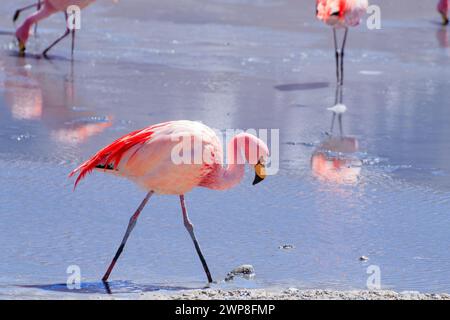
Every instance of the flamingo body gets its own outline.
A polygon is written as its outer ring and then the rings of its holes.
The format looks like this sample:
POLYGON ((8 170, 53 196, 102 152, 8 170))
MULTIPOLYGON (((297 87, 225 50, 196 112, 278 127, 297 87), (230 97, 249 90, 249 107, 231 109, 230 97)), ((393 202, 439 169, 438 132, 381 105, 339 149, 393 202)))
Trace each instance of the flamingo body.
POLYGON ((260 157, 267 157, 268 149, 264 142, 253 136, 245 133, 239 134, 230 141, 228 156, 236 155, 237 159, 230 159, 228 168, 223 167, 223 155, 222 146, 219 139, 214 131, 204 124, 197 122, 182 120, 157 124, 131 133, 120 138, 101 150, 90 159, 74 170, 70 175, 79 174, 75 186, 88 173, 93 170, 113 173, 119 176, 128 178, 146 190, 151 190, 159 194, 184 194, 190 191, 195 187, 205 187, 218 190, 228 189, 239 183, 244 174, 244 161, 256 165, 260 157), (172 157, 180 155, 182 149, 184 157, 187 149, 188 151, 187 163, 181 163, 172 157), (251 160, 247 150, 252 144, 257 151, 256 158, 251 160), (241 156, 240 151, 234 152, 238 145, 243 146, 245 161, 241 156))
POLYGON ((52 7, 55 11, 65 11, 68 7, 73 5, 77 6, 81 9, 83 9, 95 1, 96 0, 44 0, 44 5, 48 5, 52 7))
POLYGON ((366 13, 368 6, 368 0, 317 0, 317 18, 327 24, 337 28, 358 26, 362 17, 366 13))

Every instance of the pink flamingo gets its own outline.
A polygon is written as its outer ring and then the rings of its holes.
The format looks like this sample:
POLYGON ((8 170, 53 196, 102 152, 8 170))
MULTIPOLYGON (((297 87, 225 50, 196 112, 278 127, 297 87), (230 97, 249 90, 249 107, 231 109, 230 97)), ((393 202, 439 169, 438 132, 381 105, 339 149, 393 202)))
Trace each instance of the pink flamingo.
MULTIPOLYGON (((12 21, 16 21, 22 11, 36 6, 38 10, 33 14, 29 16, 17 30, 16 35, 19 45, 19 51, 23 54, 26 49, 26 44, 28 40, 31 27, 33 25, 55 13, 60 12, 64 12, 66 23, 68 20, 67 8, 73 5, 78 6, 81 10, 96 0, 40 0, 36 3, 17 10, 12 21)), ((75 29, 70 30, 67 26, 65 33, 51 44, 50 46, 43 51, 43 56, 47 57, 47 52, 59 42, 71 33, 72 35, 72 57, 74 52, 75 40, 75 29)))
POLYGON ((440 0, 437 7, 438 12, 441 14, 443 21, 443 25, 447 25, 449 24, 448 13, 448 0, 440 0))
POLYGON ((361 18, 367 10, 368 6, 368 0, 317 0, 316 17, 320 20, 333 27, 334 44, 335 48, 337 82, 341 85, 343 84, 344 64, 344 51, 348 33, 348 27, 353 26, 357 26, 360 22, 361 18), (341 48, 338 47, 336 30, 341 28, 345 29, 344 37, 341 48))
POLYGON ((213 282, 211 275, 194 233, 193 226, 189 219, 186 208, 184 194, 196 187, 204 187, 216 190, 223 190, 231 188, 239 183, 244 175, 244 167, 246 162, 254 166, 255 174, 254 185, 262 181, 266 177, 265 166, 269 152, 266 144, 255 136, 245 133, 238 134, 229 142, 227 150, 228 166, 224 168, 222 147, 218 137, 212 129, 198 122, 182 120, 157 124, 130 133, 118 139, 98 152, 90 159, 71 172, 69 176, 78 175, 74 186, 88 173, 95 169, 128 178, 146 190, 147 194, 135 213, 131 217, 124 237, 110 265, 102 279, 106 282, 127 241, 143 208, 154 193, 179 195, 184 223, 185 227, 189 233, 209 282, 213 282), (181 151, 185 155, 193 155, 196 161, 179 162, 173 156, 181 151), (196 158, 199 154, 201 159, 196 158))

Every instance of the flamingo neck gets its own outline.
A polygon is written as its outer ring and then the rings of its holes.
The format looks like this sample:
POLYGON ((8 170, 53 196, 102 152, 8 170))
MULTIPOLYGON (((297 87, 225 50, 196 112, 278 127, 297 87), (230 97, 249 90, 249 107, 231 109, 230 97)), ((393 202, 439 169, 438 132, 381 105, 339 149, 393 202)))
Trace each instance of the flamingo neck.
POLYGON ((447 14, 448 10, 448 0, 440 0, 440 2, 438 4, 438 11, 443 14, 447 14))
POLYGON ((29 37, 31 27, 36 23, 46 18, 55 12, 55 10, 47 5, 44 5, 41 9, 30 16, 29 16, 17 30, 16 32, 16 36, 21 42, 26 43, 29 37))
POLYGON ((245 161, 242 155, 243 151, 241 146, 237 143, 237 139, 235 136, 228 145, 227 152, 228 165, 226 167, 218 166, 218 169, 214 174, 213 178, 209 180, 205 186, 211 189, 220 190, 226 190, 238 185, 244 176, 245 170, 245 161))

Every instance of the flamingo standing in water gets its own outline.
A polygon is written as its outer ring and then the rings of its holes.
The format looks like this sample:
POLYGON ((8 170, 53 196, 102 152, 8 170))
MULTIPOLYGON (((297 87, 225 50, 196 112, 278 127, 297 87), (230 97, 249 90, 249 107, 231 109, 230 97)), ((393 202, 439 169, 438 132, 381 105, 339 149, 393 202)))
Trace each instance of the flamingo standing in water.
POLYGON ((437 7, 438 12, 441 14, 443 21, 443 25, 447 25, 449 24, 448 13, 448 0, 440 0, 437 7))
POLYGON ((90 159, 71 172, 70 177, 78 173, 75 185, 88 173, 95 169, 103 172, 107 172, 130 179, 147 191, 147 195, 130 219, 125 235, 110 265, 102 279, 106 283, 143 208, 154 193, 159 194, 179 195, 184 224, 191 237, 209 282, 212 282, 211 274, 194 233, 193 226, 189 219, 186 208, 184 194, 196 187, 204 187, 216 190, 226 190, 238 184, 244 176, 244 167, 246 162, 255 167, 255 174, 254 185, 262 181, 266 177, 265 166, 269 152, 265 142, 250 134, 241 133, 233 137, 228 145, 227 152, 228 166, 224 168, 222 147, 218 137, 212 129, 198 122, 182 120, 156 124, 143 129, 132 132, 115 141, 98 152, 90 159), (181 150, 184 156, 193 156, 196 161, 189 161, 179 162, 173 155, 179 155, 181 150))
POLYGON ((333 32, 336 61, 336 75, 338 84, 343 85, 344 63, 344 51, 348 33, 348 28, 351 26, 357 26, 360 22, 362 16, 366 13, 368 6, 368 0, 317 0, 316 15, 317 18, 333 28, 333 32), (337 29, 343 29, 345 30, 342 46, 339 49, 337 38, 337 29))
MULTIPOLYGON (((12 21, 16 21, 22 11, 36 6, 38 10, 27 18, 17 30, 15 34, 17 38, 19 46, 19 50, 22 55, 25 52, 27 43, 32 25, 37 23, 55 13, 59 12, 63 12, 65 16, 65 21, 68 22, 67 8, 73 5, 77 6, 81 9, 83 9, 96 0, 40 0, 36 3, 17 10, 12 21)), ((43 52, 43 56, 47 57, 47 52, 59 42, 71 33, 72 35, 72 57, 74 52, 75 40, 75 27, 71 31, 67 25, 66 30, 64 34, 56 40, 47 48, 43 52)))

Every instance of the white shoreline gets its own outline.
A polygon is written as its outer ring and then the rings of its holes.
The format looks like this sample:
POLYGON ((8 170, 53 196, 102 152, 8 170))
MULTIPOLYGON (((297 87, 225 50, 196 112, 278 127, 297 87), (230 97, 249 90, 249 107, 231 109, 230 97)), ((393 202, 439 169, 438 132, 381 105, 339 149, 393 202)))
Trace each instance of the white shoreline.
POLYGON ((348 291, 330 290, 301 290, 293 288, 287 289, 237 289, 233 290, 211 289, 200 289, 184 291, 175 293, 171 292, 160 292, 142 293, 140 299, 159 300, 259 300, 450 300, 450 294, 444 293, 439 294, 429 293, 420 293, 416 291, 410 291, 398 292, 387 290, 377 290, 373 291, 363 290, 352 290, 348 291))

